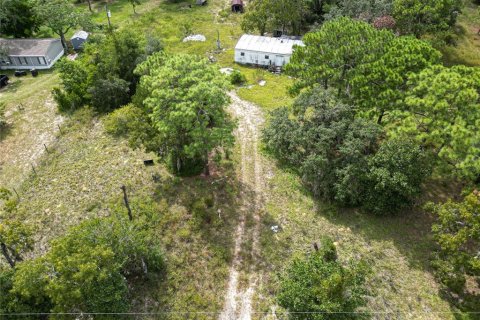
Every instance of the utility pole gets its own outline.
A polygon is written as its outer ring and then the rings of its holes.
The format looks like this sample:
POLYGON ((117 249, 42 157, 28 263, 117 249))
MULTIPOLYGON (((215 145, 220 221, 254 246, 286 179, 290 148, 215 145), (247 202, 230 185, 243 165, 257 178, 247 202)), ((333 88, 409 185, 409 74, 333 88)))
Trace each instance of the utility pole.
POLYGON ((217 42, 216 40, 217 44, 217 49, 220 50, 221 50, 221 45, 219 31, 217 28, 217 42))
POLYGON ((111 20, 110 22, 111 13, 108 8, 108 4, 105 4, 106 15, 107 15, 109 29, 111 29, 111 20))

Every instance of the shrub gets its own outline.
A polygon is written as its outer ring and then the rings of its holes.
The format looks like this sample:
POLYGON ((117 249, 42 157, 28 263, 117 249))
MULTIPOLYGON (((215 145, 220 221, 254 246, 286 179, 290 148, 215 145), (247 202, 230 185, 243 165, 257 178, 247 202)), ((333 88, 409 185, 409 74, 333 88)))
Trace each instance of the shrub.
POLYGON ((102 112, 108 112, 120 107, 128 103, 130 98, 129 93, 129 83, 122 79, 114 77, 108 79, 98 79, 88 91, 91 95, 91 101, 92 105, 97 111, 102 112))
POLYGON ((430 175, 431 163, 428 158, 427 153, 420 148, 415 142, 407 140, 393 139, 382 143, 378 151, 368 159, 368 171, 365 176, 366 192, 364 203, 363 205, 366 210, 371 211, 376 214, 383 214, 400 210, 409 207, 413 204, 414 200, 421 192, 421 185, 425 178, 430 175))
POLYGON ((57 87, 55 87, 52 91, 53 97, 56 103, 57 103, 57 107, 60 112, 71 112, 83 106, 83 102, 78 96, 74 94, 70 94, 64 90, 61 89, 57 87))
POLYGON ((240 71, 236 70, 234 70, 230 75, 230 80, 231 84, 236 85, 240 85, 246 82, 246 78, 240 71))
POLYGON ((315 252, 304 258, 295 258, 280 277, 280 287, 277 296, 278 303, 284 308, 290 312, 289 319, 299 320, 350 319, 358 318, 352 312, 365 303, 363 297, 365 290, 363 286, 365 281, 365 270, 362 264, 345 267, 336 259, 336 249, 331 239, 327 238, 322 241, 320 250, 315 252))
POLYGON ((66 59, 59 62, 58 66, 60 73, 60 78, 63 85, 63 89, 57 88, 53 88, 53 96, 58 105, 59 110, 63 112, 68 112, 73 111, 81 107, 89 101, 87 90, 90 84, 90 79, 88 70, 82 61, 71 61, 66 59))
POLYGON ((161 272, 164 268, 163 256, 155 236, 151 235, 151 227, 145 224, 141 218, 132 222, 119 217, 104 219, 94 219, 88 220, 73 228, 65 236, 53 241, 50 251, 43 257, 20 263, 13 278, 13 285, 10 291, 14 297, 13 302, 22 302, 15 307, 15 313, 25 305, 30 306, 35 310, 62 312, 120 312, 128 310, 128 280, 134 275, 144 274, 148 271, 161 272))
POLYGON ((480 287, 480 260, 478 256, 478 249, 480 246, 480 214, 480 196, 478 192, 474 191, 461 202, 455 202, 450 200, 443 204, 437 205, 431 205, 429 209, 437 216, 437 220, 432 227, 433 236, 439 247, 438 253, 433 263, 437 276, 441 282, 455 292, 460 293, 465 289, 466 275, 472 276, 480 287))
POLYGON ((210 197, 202 197, 202 198, 195 200, 192 205, 192 214, 195 219, 199 222, 209 224, 212 222, 215 216, 212 210, 208 210, 213 206, 213 199, 210 197))
POLYGON ((138 148, 143 145, 148 151, 158 151, 161 145, 158 141, 158 134, 156 130, 152 125, 150 120, 146 113, 141 109, 131 104, 130 104, 115 110, 105 117, 104 123, 106 132, 117 137, 127 137, 129 144, 132 148, 138 148))

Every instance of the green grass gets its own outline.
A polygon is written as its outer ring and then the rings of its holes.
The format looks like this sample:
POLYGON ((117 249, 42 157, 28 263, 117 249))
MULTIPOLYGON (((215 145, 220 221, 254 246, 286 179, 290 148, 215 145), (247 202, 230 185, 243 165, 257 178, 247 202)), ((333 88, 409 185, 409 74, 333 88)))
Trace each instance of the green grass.
MULTIPOLYGON (((191 2, 174 3, 155 1, 146 2, 138 7, 139 14, 134 15, 128 2, 124 0, 110 5, 112 13, 112 22, 113 26, 131 27, 156 36, 161 39, 167 53, 188 53, 208 57, 213 57, 218 63, 220 67, 232 67, 238 69, 247 76, 248 87, 238 89, 240 97, 258 104, 268 110, 288 104, 293 100, 287 93, 287 88, 292 84, 292 80, 284 75, 274 75, 263 69, 259 69, 237 65, 233 60, 235 44, 243 33, 240 27, 241 15, 229 12, 229 7, 225 1, 218 0, 210 1, 207 6, 197 6, 187 7, 191 2), (206 42, 181 42, 185 35, 182 31, 182 26, 191 24, 192 34, 202 34, 206 36, 206 42), (219 35, 222 50, 217 49, 216 41, 219 35), (266 85, 262 87, 257 84, 260 79, 266 80, 266 85)), ((107 23, 102 6, 98 6, 99 13, 94 14, 94 20, 98 23, 107 23)))
MULTIPOLYGON (((121 185, 126 185, 131 202, 134 216, 140 209, 139 205, 147 198, 167 208, 168 214, 162 216, 158 237, 163 245, 167 261, 167 275, 165 280, 151 279, 135 283, 134 293, 133 308, 136 312, 191 311, 195 310, 214 311, 221 308, 223 301, 223 292, 230 262, 234 226, 237 220, 235 215, 237 187, 230 161, 212 167, 214 174, 211 178, 196 177, 180 179, 173 177, 160 165, 145 167, 142 160, 156 158, 139 150, 132 150, 123 139, 115 139, 104 132, 102 121, 87 108, 78 112, 66 121, 58 140, 50 146, 50 152, 42 157, 35 174, 31 172, 19 190, 20 200, 17 214, 37 231, 35 235, 35 248, 31 256, 41 255, 48 249, 50 241, 66 233, 69 227, 77 225, 81 221, 92 217, 109 216, 111 205, 122 206, 121 185), (193 201, 203 197, 213 198, 213 206, 206 209, 211 217, 211 222, 206 222, 195 217, 192 212, 193 201), (159 176, 159 181, 154 183, 153 175, 159 176)), ((185 319, 184 315, 179 315, 177 319, 185 319)))
POLYGON ((271 167, 273 177, 268 184, 270 192, 266 206, 261 237, 264 271, 263 285, 257 304, 257 310, 267 312, 278 285, 278 275, 294 256, 300 254, 307 254, 313 250, 312 243, 317 242, 324 236, 329 236, 334 240, 341 260, 345 262, 349 260, 365 260, 371 269, 367 284, 369 292, 367 299, 367 310, 391 313, 384 318, 407 319, 453 319, 450 304, 441 298, 440 290, 428 266, 430 254, 434 246, 430 233, 430 217, 418 210, 393 217, 377 217, 352 210, 344 210, 315 201, 302 186, 298 177, 285 171, 271 167), (282 230, 275 235, 269 228, 273 225, 279 225, 282 230), (446 312, 433 314, 427 311, 446 312))
POLYGON ((242 99, 253 102, 260 106, 265 110, 269 111, 282 106, 286 106, 292 104, 293 98, 287 94, 289 87, 293 84, 293 80, 284 75, 275 75, 263 69, 256 69, 244 67, 237 67, 242 73, 246 75, 247 81, 247 85, 238 90, 238 94, 242 99), (266 82, 264 86, 260 86, 258 82, 263 79, 266 82))
POLYGON ((471 0, 467 0, 464 10, 459 16, 456 31, 456 42, 455 46, 447 46, 442 49, 444 56, 444 62, 448 65, 463 64, 469 66, 480 66, 480 36, 478 32, 480 29, 480 13, 478 5, 474 4, 471 0))
POLYGON ((6 103, 6 111, 8 126, 6 132, 0 136, 0 181, 2 186, 18 188, 31 170, 31 164, 37 164, 44 150, 44 143, 49 145, 54 141, 58 126, 62 121, 62 117, 56 114, 56 107, 50 95, 52 87, 58 84, 59 80, 57 73, 50 71, 40 71, 40 75, 35 78, 30 75, 20 78, 13 77, 12 72, 8 72, 11 80, 9 85, 0 91, 0 100, 6 103))

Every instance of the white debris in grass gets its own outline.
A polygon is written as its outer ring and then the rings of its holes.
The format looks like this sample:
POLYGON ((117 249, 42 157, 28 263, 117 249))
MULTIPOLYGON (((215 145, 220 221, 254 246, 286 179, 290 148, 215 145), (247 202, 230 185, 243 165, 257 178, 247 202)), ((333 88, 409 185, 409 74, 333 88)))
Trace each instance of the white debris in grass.
POLYGON ((204 42, 206 41, 206 37, 205 36, 200 34, 195 34, 197 35, 192 35, 188 36, 183 39, 183 42, 195 41, 199 41, 204 42))
POLYGON ((258 82, 259 85, 263 87, 264 85, 265 87, 266 81, 264 80, 262 80, 258 82))
POLYGON ((271 225, 271 229, 274 233, 278 233, 279 231, 279 226, 277 225, 273 225, 272 227, 271 225))
POLYGON ((232 68, 225 67, 227 68, 222 68, 221 67, 220 72, 227 75, 229 75, 235 70, 232 68))

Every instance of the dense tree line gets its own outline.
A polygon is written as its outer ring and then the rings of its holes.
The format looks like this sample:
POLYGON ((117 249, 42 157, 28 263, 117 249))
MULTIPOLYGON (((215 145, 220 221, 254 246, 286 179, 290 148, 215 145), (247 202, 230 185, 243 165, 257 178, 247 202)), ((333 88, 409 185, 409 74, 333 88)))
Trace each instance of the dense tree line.
POLYGON ((366 23, 345 18, 341 18, 327 22, 319 31, 307 34, 304 38, 305 46, 296 49, 286 71, 299 78, 292 89, 292 94, 316 86, 334 90, 339 98, 346 103, 351 104, 357 116, 374 121, 383 127, 387 136, 416 141, 423 150, 433 153, 438 161, 438 168, 449 168, 457 176, 474 180, 480 176, 478 160, 480 150, 478 146, 479 135, 475 127, 480 118, 479 69, 465 66, 445 67, 440 64, 440 53, 424 42, 412 37, 398 37, 386 30, 378 30, 366 23))
MULTIPOLYGON (((386 214, 411 206, 422 191, 422 183, 434 173, 461 181, 470 188, 470 194, 461 202, 451 200, 443 204, 430 204, 426 207, 437 218, 432 228, 433 237, 438 246, 432 264, 441 283, 450 290, 450 296, 461 310, 478 310, 478 296, 469 292, 480 285, 480 259, 478 254, 480 217, 478 191, 471 192, 480 178, 480 133, 477 127, 480 122, 480 68, 461 66, 446 67, 441 64, 441 54, 428 43, 413 36, 400 36, 387 29, 378 29, 364 21, 341 17, 325 22, 319 30, 305 35, 303 47, 297 47, 285 70, 296 79, 290 93, 297 96, 292 106, 277 109, 272 114, 269 125, 264 129, 264 140, 267 150, 300 175, 305 185, 316 195, 344 206, 360 207, 367 212, 386 214)), ((282 301, 289 311, 299 310, 295 306, 282 301)), ((298 285, 298 290, 307 290, 308 285, 298 285)), ((437 5, 448 5, 449 2, 438 1, 437 5)), ((304 281, 309 277, 303 276, 294 279, 304 281)))
POLYGON ((260 0, 254 2, 246 8, 246 13, 242 22, 242 29, 246 32, 257 32, 262 35, 267 32, 272 32, 276 30, 280 30, 288 34, 299 35, 313 26, 320 25, 326 21, 342 17, 347 17, 370 23, 380 28, 388 28, 405 35, 412 35, 418 38, 428 35, 438 38, 445 38, 455 24, 458 15, 462 8, 462 2, 453 0, 281 0, 277 1, 267 0, 260 0))

